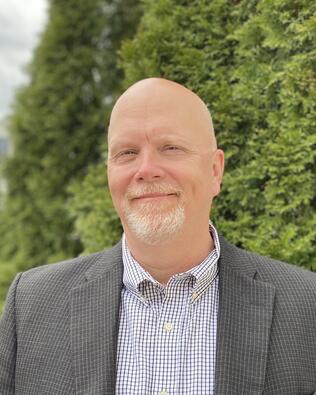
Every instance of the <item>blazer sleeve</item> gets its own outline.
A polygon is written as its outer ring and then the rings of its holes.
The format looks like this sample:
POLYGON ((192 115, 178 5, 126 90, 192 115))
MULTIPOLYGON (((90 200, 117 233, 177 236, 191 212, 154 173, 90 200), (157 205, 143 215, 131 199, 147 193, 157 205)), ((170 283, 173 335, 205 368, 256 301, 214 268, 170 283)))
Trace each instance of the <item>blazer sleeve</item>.
POLYGON ((0 395, 14 395, 15 391, 15 376, 16 354, 17 349, 16 326, 16 315, 15 308, 16 290, 21 276, 21 272, 15 278, 9 290, 4 310, 0 320, 0 395))

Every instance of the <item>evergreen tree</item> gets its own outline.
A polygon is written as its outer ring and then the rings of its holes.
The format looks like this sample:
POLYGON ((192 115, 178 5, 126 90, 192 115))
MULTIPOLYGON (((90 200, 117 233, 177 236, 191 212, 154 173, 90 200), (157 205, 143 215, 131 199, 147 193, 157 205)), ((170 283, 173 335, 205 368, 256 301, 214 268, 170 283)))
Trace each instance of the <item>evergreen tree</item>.
POLYGON ((239 131, 248 135, 245 152, 235 154, 243 157, 241 165, 231 170, 226 176, 224 200, 219 199, 218 213, 221 227, 231 239, 246 248, 316 270, 316 253, 315 236, 316 214, 316 171, 315 160, 316 132, 316 92, 315 88, 316 54, 316 5, 313 1, 260 0, 248 19, 243 21, 247 5, 244 1, 236 8, 234 14, 239 23, 239 28, 235 30, 233 37, 237 42, 235 54, 236 67, 232 74, 234 82, 232 101, 244 107, 241 116, 248 129, 239 131))
POLYGON ((7 161, 5 172, 8 185, 8 191, 4 209, 1 213, 1 223, 2 237, 0 243, 1 262, 8 262, 15 266, 15 270, 22 270, 46 263, 74 256, 82 251, 82 242, 73 231, 73 220, 68 212, 69 184, 83 179, 90 163, 98 163, 101 157, 100 147, 105 138, 104 125, 113 102, 119 91, 121 74, 116 65, 119 42, 133 32, 141 9, 133 0, 69 0, 65 1, 50 0, 49 20, 29 69, 30 83, 20 91, 16 99, 10 125, 10 132, 13 145, 14 155, 7 161))
MULTIPOLYGON (((221 233, 239 246, 316 270, 315 223, 316 208, 315 189, 315 135, 315 70, 316 60, 315 27, 316 5, 311 1, 273 0, 211 1, 145 0, 145 12, 134 40, 125 42, 122 49, 122 63, 125 73, 125 87, 142 78, 153 76, 165 77, 183 84, 197 93, 208 105, 212 113, 219 144, 226 152, 226 173, 221 194, 216 200, 211 217, 221 233)), ((103 236, 110 229, 102 228, 103 236)))
POLYGON ((107 184, 107 180, 104 162, 102 162, 97 165, 92 165, 82 182, 77 182, 72 184, 69 189, 72 196, 69 202, 69 211, 75 222, 75 228, 85 248, 83 253, 86 254, 104 249, 104 248, 113 246, 120 238, 122 233, 121 225, 117 214, 113 206, 107 184))

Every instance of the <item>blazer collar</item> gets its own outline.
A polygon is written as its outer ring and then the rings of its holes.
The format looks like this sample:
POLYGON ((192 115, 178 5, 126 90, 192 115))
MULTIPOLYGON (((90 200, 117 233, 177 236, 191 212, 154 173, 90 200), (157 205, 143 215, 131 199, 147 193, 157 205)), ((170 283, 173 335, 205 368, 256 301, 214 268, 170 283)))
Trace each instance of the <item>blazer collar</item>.
POLYGON ((255 261, 255 255, 250 255, 230 244, 221 237, 220 241, 222 253, 219 262, 219 309, 217 331, 216 367, 215 376, 216 394, 228 394, 232 393, 245 394, 262 394, 264 385, 270 330, 272 320, 275 289, 271 284, 260 281, 255 261))
POLYGON ((92 281, 110 272, 118 270, 121 274, 123 273, 122 258, 122 242, 121 239, 118 243, 111 248, 106 250, 101 253, 99 257, 89 269, 85 272, 85 276, 88 281, 92 281))

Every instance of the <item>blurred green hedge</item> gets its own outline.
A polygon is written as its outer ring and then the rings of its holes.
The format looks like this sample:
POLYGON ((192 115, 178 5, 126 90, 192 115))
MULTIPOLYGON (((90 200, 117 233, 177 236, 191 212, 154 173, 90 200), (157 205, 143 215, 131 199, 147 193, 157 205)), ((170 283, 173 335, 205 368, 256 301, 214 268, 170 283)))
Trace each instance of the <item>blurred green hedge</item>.
POLYGON ((139 79, 152 76, 164 77, 183 84, 197 93, 207 104, 212 114, 219 145, 226 153, 226 169, 222 192, 216 200, 211 217, 220 232, 239 246, 311 269, 316 271, 316 244, 315 237, 316 215, 316 160, 316 3, 310 0, 224 0, 144 0, 142 4, 143 15, 138 25, 139 12, 128 2, 95 1, 94 5, 81 0, 75 4, 69 0, 60 5, 57 1, 46 31, 31 67, 31 83, 18 97, 13 118, 13 140, 16 153, 8 168, 9 198, 5 212, 0 212, 0 263, 1 291, 5 288, 15 271, 82 253, 87 253, 110 246, 120 237, 121 229, 118 218, 111 205, 104 168, 102 119, 107 118, 115 98, 123 89, 139 79), (128 19, 129 34, 125 34, 122 14, 128 19), (108 34, 110 29, 117 39, 112 47, 108 34), (123 41, 120 54, 120 71, 117 67, 117 51, 123 41), (137 31, 131 40, 125 40, 137 27, 137 31), (105 18, 94 24, 99 14, 105 18), (109 71, 110 66, 115 68, 116 74, 109 71), (92 28, 95 38, 88 35, 92 28), (110 52, 114 57, 109 64, 110 52))
MULTIPOLYGON (((124 42, 121 53, 121 65, 125 69, 125 87, 140 79, 151 76, 162 76, 186 85, 203 98, 212 113, 219 144, 226 152, 226 170, 222 192, 216 200, 211 217, 221 233, 239 246, 311 269, 316 270, 316 248, 315 244, 316 204, 315 194, 316 188, 315 148, 316 144, 316 4, 310 1, 274 0, 228 2, 219 0, 204 1, 146 0, 145 11, 136 35, 132 40, 124 42)), ((103 236, 95 236, 100 242, 97 246, 86 240, 85 245, 88 250, 105 246, 107 237, 112 231, 112 225, 103 230, 103 236)), ((78 210, 82 235, 87 232, 91 224, 78 210)), ((86 200, 84 190, 78 192, 76 200, 86 200)), ((94 228, 105 219, 100 217, 95 219, 94 228)), ((91 207, 97 206, 92 198, 91 207)), ((103 184, 102 190, 108 193, 103 184)))

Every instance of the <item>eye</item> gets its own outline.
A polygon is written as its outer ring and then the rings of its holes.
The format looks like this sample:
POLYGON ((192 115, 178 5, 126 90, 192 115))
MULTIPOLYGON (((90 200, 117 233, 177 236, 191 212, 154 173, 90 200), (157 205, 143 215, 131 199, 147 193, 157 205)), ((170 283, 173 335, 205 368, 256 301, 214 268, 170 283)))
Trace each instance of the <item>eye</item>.
POLYGON ((128 149, 130 150, 125 150, 119 153, 118 152, 118 156, 128 156, 135 155, 136 153, 136 151, 134 150, 128 149))
POLYGON ((171 144, 169 144, 162 147, 162 151, 166 153, 166 154, 175 155, 180 155, 185 153, 188 151, 182 146, 175 145, 171 144))
POLYGON ((168 145, 164 147, 164 150, 171 151, 175 151, 180 150, 180 147, 173 145, 168 145))
POLYGON ((137 155, 137 151, 133 149, 126 149, 121 151, 120 151, 114 155, 114 159, 119 161, 123 161, 131 159, 136 155, 137 155))

